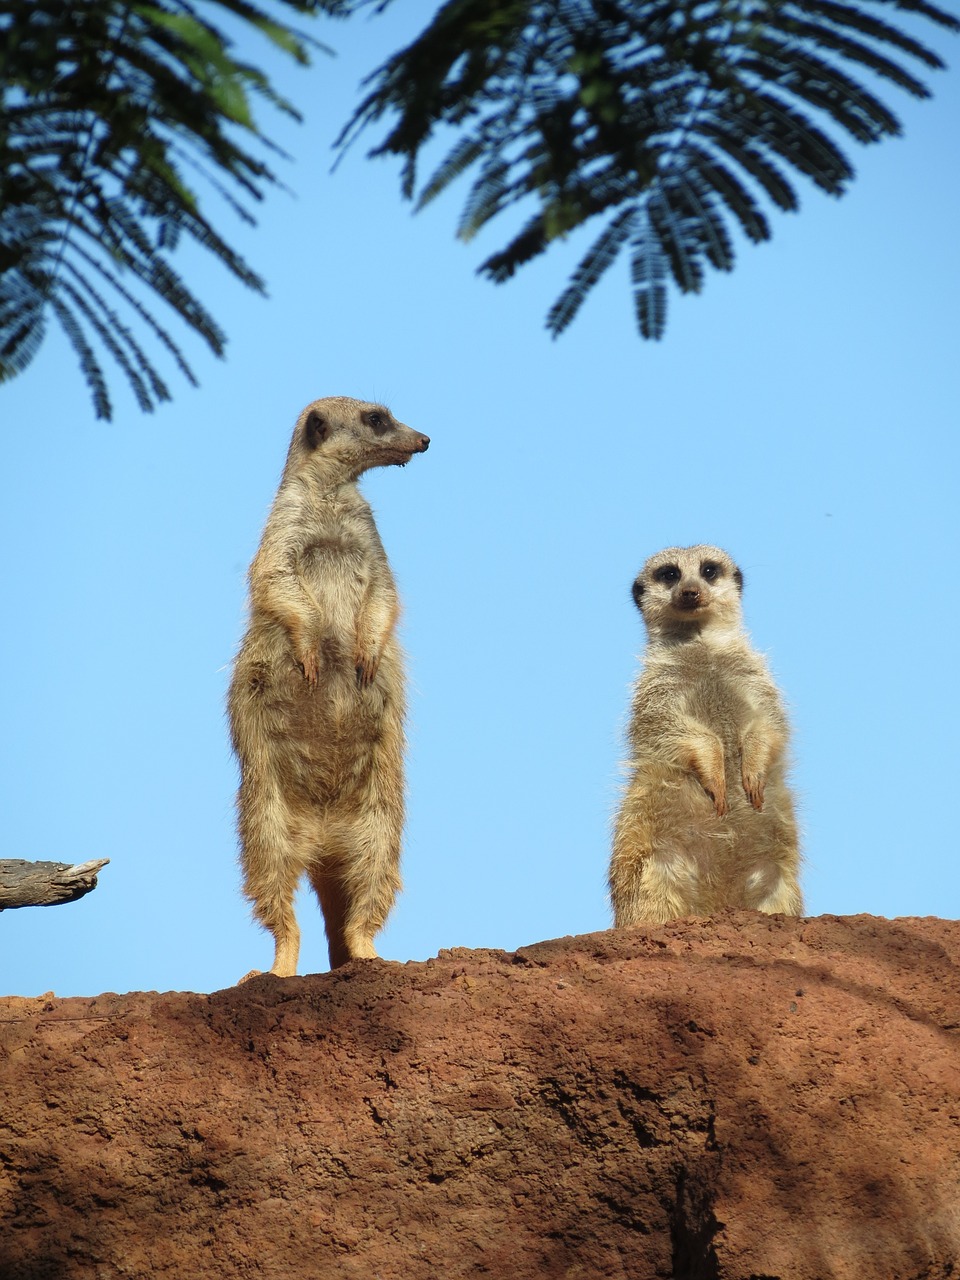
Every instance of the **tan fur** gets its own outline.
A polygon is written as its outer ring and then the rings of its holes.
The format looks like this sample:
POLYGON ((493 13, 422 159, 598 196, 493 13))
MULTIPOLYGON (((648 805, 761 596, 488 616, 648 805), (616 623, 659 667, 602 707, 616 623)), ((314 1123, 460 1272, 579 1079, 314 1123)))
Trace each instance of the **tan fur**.
POLYGON ((229 696, 230 724, 241 771, 238 818, 245 892, 257 918, 275 937, 274 975, 289 976, 297 971, 300 935, 292 903, 302 875, 307 874, 323 910, 331 966, 376 955, 374 943, 401 886, 399 868, 404 806, 403 760, 404 678, 402 654, 394 633, 399 607, 397 592, 370 507, 356 487, 360 474, 373 467, 404 463, 428 447, 429 438, 396 421, 385 407, 338 396, 314 401, 298 418, 280 486, 249 574, 251 617, 235 666, 229 696))
POLYGON ((649 635, 642 670, 634 689, 629 737, 629 779, 616 822, 609 883, 616 927, 709 913, 725 905, 772 913, 801 914, 798 839, 791 795, 785 776, 788 727, 780 696, 763 658, 752 648, 741 619, 742 574, 727 554, 717 547, 668 548, 648 560, 632 588, 649 635))

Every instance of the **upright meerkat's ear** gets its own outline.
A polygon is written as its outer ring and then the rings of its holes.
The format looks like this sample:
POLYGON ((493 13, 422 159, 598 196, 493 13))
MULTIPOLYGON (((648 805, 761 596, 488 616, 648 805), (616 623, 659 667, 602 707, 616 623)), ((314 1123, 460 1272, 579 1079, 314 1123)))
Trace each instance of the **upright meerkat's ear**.
POLYGON ((316 409, 311 409, 307 416, 304 428, 305 441, 309 449, 315 449, 326 439, 330 429, 329 424, 322 414, 316 409))
POLYGON ((632 584, 631 591, 632 597, 637 608, 642 611, 642 598, 645 588, 642 580, 642 576, 638 576, 632 584))

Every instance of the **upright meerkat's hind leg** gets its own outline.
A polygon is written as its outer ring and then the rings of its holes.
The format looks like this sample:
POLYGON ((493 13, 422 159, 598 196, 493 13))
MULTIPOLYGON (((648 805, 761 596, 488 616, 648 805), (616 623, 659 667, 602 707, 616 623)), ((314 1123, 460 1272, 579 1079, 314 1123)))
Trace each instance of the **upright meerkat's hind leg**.
POLYGON ((630 927, 648 919, 646 895, 643 884, 643 874, 645 863, 651 852, 651 836, 645 808, 638 800, 639 789, 631 788, 625 794, 615 825, 612 855, 609 868, 608 883, 615 928, 630 927))
POLYGON ((371 958, 377 955, 373 940, 382 928, 402 886, 399 867, 402 818, 398 819, 388 811, 374 809, 356 821, 353 834, 354 849, 346 877, 348 905, 344 926, 344 936, 347 949, 353 958, 371 958))
POLYGON ((755 895, 748 885, 747 906, 755 910, 768 914, 780 914, 800 916, 803 912, 803 900, 797 877, 795 872, 782 871, 776 879, 761 896, 754 900, 755 895))
POLYGON ((798 916, 803 913, 803 901, 799 881, 799 853, 795 842, 785 832, 785 837, 776 852, 764 860, 764 865, 751 872, 747 878, 744 891, 744 907, 768 914, 781 914, 798 916))
POLYGON ((640 888, 645 908, 644 920, 662 923, 685 916, 697 914, 696 904, 699 893, 698 878, 695 863, 683 850, 660 850, 645 863, 640 888))
POLYGON ((400 872, 401 845, 404 816, 402 708, 395 700, 380 721, 380 735, 357 770, 356 787, 328 817, 329 866, 322 869, 337 876, 338 888, 329 891, 333 917, 328 923, 332 966, 350 959, 377 958, 374 939, 382 928, 402 886, 400 872))
POLYGON ((324 911, 332 968, 351 959, 377 958, 374 937, 382 928, 402 886, 399 868, 403 812, 371 801, 348 815, 338 815, 331 825, 330 864, 310 875, 324 911))
POLYGON ((661 923, 692 913, 697 889, 696 869, 691 860, 680 851, 657 849, 649 814, 650 798, 646 787, 627 792, 616 826, 609 881, 615 928, 620 928, 645 923, 661 923))
POLYGON ((345 941, 344 928, 348 905, 347 891, 340 871, 323 866, 314 866, 308 872, 310 881, 319 901, 324 920, 331 970, 348 962, 351 958, 345 941))
MULTIPOLYGON (((239 800, 239 828, 241 840, 241 865, 244 877, 243 892, 253 905, 253 916, 272 934, 275 945, 274 962, 269 972, 278 977, 292 976, 296 973, 300 946, 300 933, 294 910, 294 897, 304 870, 304 859, 298 849, 285 804, 277 788, 261 778, 253 787, 245 780, 241 785, 239 800)), ((259 970, 253 970, 240 981, 259 975, 259 970)))
POLYGON ((624 859, 619 862, 615 854, 611 870, 611 895, 614 905, 614 924, 617 929, 643 924, 662 923, 695 913, 691 905, 692 892, 691 886, 696 882, 686 859, 670 860, 658 856, 645 859, 624 859))

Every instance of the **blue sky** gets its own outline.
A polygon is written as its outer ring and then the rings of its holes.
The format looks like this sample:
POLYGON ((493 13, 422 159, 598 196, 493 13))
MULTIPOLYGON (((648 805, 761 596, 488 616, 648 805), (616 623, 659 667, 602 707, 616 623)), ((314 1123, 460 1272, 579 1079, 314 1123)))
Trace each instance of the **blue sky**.
MULTIPOLYGON (((356 99, 357 82, 414 30, 401 5, 379 18, 317 28, 339 54, 303 72, 249 49, 308 115, 307 124, 268 126, 295 157, 280 174, 296 194, 272 193, 254 230, 219 219, 271 287, 267 302, 245 291, 199 253, 178 254, 178 265, 231 335, 225 362, 190 345, 199 391, 170 375, 175 401, 145 417, 115 378, 116 420, 97 423, 72 353, 54 330, 26 374, 1 389, 0 533, 4 550, 2 856, 70 861, 110 857, 96 891, 70 906, 4 912, 0 920, 0 990, 18 994, 222 988, 273 955, 240 894, 232 804, 237 780, 223 712, 230 665, 244 626, 245 581, 299 409, 312 398, 335 393, 383 400, 434 443, 408 467, 372 473, 365 482, 402 594, 410 679, 406 887, 378 944, 385 958, 419 961, 451 946, 504 948, 609 927, 605 881, 630 685, 644 637, 628 588, 643 559, 665 545, 713 541, 731 552, 746 572, 745 615, 756 645, 767 653, 791 708, 808 914, 960 915, 955 828, 957 685, 955 674, 960 174, 955 160, 960 81, 956 68, 931 78, 934 100, 919 104, 888 88, 906 136, 852 154, 859 177, 839 202, 804 186, 800 215, 776 216, 770 245, 742 248, 733 274, 711 278, 700 298, 672 298, 666 340, 652 345, 635 336, 625 261, 614 266, 565 335, 551 341, 542 320, 594 233, 558 246, 505 287, 476 278, 474 268, 507 237, 497 224, 466 248, 452 234, 466 188, 457 186, 416 217, 400 200, 395 164, 368 160, 358 145, 332 175, 330 145, 356 99)), ((303 893, 301 973, 327 968, 321 916, 303 893)), ((960 41, 925 30, 950 63, 960 63, 960 41)))

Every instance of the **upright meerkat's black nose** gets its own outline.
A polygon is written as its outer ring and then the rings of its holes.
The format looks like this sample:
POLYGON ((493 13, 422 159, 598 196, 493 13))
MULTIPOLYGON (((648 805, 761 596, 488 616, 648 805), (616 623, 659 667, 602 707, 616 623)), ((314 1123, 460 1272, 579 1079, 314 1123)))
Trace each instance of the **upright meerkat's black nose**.
POLYGON ((428 448, 430 444, 430 438, 422 434, 419 439, 418 452, 425 452, 428 448))

